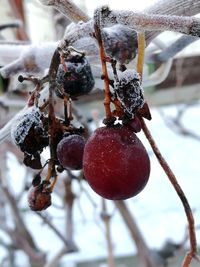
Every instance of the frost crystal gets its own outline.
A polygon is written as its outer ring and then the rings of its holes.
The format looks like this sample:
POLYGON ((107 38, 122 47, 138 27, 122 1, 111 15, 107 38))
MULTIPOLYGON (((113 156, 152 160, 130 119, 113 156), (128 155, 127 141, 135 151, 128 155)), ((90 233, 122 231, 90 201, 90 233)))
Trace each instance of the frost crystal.
POLYGON ((11 129, 11 136, 16 145, 20 146, 22 145, 32 126, 33 126, 35 125, 43 127, 42 126, 41 118, 42 114, 39 109, 35 107, 31 107, 27 112, 27 113, 21 115, 17 120, 17 124, 14 124, 11 129))
POLYGON ((139 75, 136 71, 132 70, 127 70, 119 74, 119 81, 117 82, 115 91, 119 100, 121 103, 125 113, 130 117, 132 118, 138 109, 142 107, 144 103, 143 91, 141 86, 140 83, 140 79, 139 75))

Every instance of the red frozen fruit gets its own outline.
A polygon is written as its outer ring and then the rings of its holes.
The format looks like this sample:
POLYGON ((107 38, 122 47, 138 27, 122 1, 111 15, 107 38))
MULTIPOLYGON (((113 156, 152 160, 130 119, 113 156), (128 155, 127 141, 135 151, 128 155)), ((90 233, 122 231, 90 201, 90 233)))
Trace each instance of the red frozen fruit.
POLYGON ((84 137, 81 136, 77 134, 73 134, 63 138, 58 144, 57 149, 57 156, 60 163, 63 167, 64 168, 69 168, 75 170, 77 170, 82 169, 83 151, 84 151, 85 141, 84 137))
POLYGON ((102 127, 97 129, 88 140, 85 146, 83 161, 83 169, 85 177, 92 188, 96 193, 105 198, 113 200, 120 200, 132 197, 138 194, 145 186, 149 178, 150 172, 150 162, 149 157, 145 148, 134 132, 128 127, 120 125, 116 125, 111 127, 102 127))

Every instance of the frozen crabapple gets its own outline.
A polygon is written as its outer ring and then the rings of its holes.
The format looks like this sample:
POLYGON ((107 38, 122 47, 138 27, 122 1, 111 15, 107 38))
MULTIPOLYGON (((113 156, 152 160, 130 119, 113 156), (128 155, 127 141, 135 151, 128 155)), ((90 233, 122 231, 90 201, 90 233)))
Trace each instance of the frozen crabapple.
POLYGON ((128 63, 136 57, 138 46, 137 39, 137 35, 136 31, 128 27, 128 26, 118 24, 111 27, 105 28, 104 28, 102 32, 102 36, 104 41, 104 46, 107 54, 113 58, 115 58, 119 63, 124 64, 128 63))
POLYGON ((95 192, 106 199, 117 200, 127 199, 136 195, 144 188, 148 181, 150 173, 150 161, 146 150, 142 143, 133 131, 131 131, 128 127, 118 124, 110 127, 102 127, 97 129, 89 138, 85 146, 83 160, 83 170, 85 177, 89 184, 95 192))
POLYGON ((77 170, 82 169, 83 151, 84 151, 85 143, 85 139, 81 135, 75 134, 73 134, 66 137, 65 137, 58 143, 57 148, 57 156, 59 161, 63 168, 69 168, 75 170, 77 170))
POLYGON ((71 96, 69 97, 74 97, 85 94, 89 93, 93 88, 95 83, 93 75, 91 69, 90 65, 85 55, 78 53, 74 53, 67 56, 64 63, 59 65, 57 73, 56 81, 58 86, 57 87, 55 91, 57 96, 61 98, 63 98, 63 88, 65 93, 71 96))
POLYGON ((39 184, 41 185, 34 186, 36 187, 32 186, 29 190, 28 195, 28 203, 31 210, 35 211, 39 211, 47 209, 51 204, 51 193, 47 188, 43 187, 43 185, 39 184))
POLYGON ((21 150, 21 151, 26 153, 30 155, 34 155, 40 153, 43 149, 45 147, 48 145, 48 135, 44 128, 42 121, 43 117, 43 115, 37 107, 31 107, 23 114, 19 117, 16 123, 12 126, 11 130, 11 134, 12 138, 15 143, 21 150))

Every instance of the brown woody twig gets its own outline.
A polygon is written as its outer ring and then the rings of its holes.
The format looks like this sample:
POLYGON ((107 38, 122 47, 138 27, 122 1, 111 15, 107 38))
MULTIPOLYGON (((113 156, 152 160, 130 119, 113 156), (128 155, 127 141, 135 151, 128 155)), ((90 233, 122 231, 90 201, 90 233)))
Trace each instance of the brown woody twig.
POLYGON ((155 154, 161 166, 162 167, 173 186, 179 197, 183 205, 186 215, 188 221, 189 235, 190 246, 190 250, 186 255, 182 265, 184 267, 188 267, 190 264, 193 258, 197 259, 197 246, 195 230, 195 224, 191 208, 185 195, 176 178, 170 167, 166 161, 163 157, 156 144, 152 136, 143 119, 144 118, 140 118, 141 123, 143 131, 151 146, 153 151, 155 154))

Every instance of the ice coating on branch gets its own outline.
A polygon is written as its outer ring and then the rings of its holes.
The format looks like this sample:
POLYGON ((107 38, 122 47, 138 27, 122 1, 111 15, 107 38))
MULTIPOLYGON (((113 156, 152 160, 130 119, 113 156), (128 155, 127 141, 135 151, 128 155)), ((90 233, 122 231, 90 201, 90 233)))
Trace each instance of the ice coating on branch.
POLYGON ((58 44, 59 43, 53 42, 48 42, 48 43, 40 45, 34 45, 26 46, 23 50, 22 48, 21 54, 18 55, 18 59, 3 67, 0 70, 1 73, 4 78, 7 78, 20 72, 28 72, 32 74, 39 73, 49 67, 51 59, 56 48, 58 44))
POLYGON ((116 88, 115 91, 119 100, 121 103, 125 113, 130 117, 134 117, 134 115, 138 109, 139 108, 140 108, 144 105, 144 101, 143 92, 140 82, 140 77, 138 73, 134 70, 126 70, 123 72, 119 73, 119 80, 116 84, 116 88))
POLYGON ((34 106, 35 107, 30 107, 26 112, 20 116, 16 122, 11 128, 11 137, 17 146, 21 146, 23 143, 29 132, 29 131, 33 125, 41 126, 42 128, 42 124, 41 120, 42 114, 38 108, 34 106))

